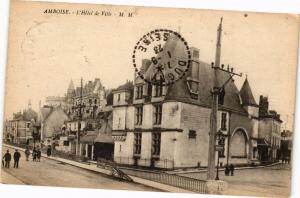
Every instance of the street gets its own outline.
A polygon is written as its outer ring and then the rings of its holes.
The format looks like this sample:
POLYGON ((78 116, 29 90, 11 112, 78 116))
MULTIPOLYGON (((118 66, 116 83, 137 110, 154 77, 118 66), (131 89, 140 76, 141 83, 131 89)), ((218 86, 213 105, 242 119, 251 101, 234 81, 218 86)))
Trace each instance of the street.
MULTIPOLYGON (((25 155, 21 150, 21 157, 19 167, 18 169, 13 168, 13 160, 11 161, 10 168, 2 168, 1 170, 6 172, 2 176, 2 182, 5 183, 17 184, 24 183, 28 185, 49 186, 65 187, 90 188, 120 190, 152 191, 160 191, 140 184, 133 183, 129 183, 113 179, 108 176, 90 171, 79 168, 53 160, 47 159, 42 157, 40 162, 33 162, 31 157, 29 162, 25 160, 25 155)), ((7 148, 3 147, 2 155, 6 152, 7 148)), ((14 150, 9 148, 11 154, 13 157, 14 150)))
MULTIPOLYGON (((219 171, 219 176, 220 180, 228 181, 228 190, 226 190, 224 194, 228 195, 251 196, 260 196, 281 197, 285 197, 289 196, 290 192, 291 180, 291 171, 288 164, 280 164, 273 167, 258 168, 252 169, 235 170, 234 176, 225 176, 224 171, 219 171)), ((178 174, 181 175, 198 179, 206 179, 206 171, 201 173, 190 173, 178 174)))

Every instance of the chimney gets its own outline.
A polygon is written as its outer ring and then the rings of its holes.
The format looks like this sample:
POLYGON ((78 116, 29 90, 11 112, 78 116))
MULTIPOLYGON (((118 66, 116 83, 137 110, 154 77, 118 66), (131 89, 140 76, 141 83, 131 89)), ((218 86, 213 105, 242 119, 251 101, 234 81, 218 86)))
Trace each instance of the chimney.
POLYGON ((259 104, 259 116, 262 116, 267 115, 269 110, 268 111, 269 106, 268 97, 265 97, 261 95, 260 97, 259 104))

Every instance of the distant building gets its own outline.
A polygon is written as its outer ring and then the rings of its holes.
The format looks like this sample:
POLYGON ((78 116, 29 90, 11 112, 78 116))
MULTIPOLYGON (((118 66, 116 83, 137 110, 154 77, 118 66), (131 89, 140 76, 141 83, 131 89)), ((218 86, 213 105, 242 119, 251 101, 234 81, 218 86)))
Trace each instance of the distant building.
POLYGON ((84 87, 78 87, 74 88, 74 85, 72 79, 71 81, 68 88, 66 96, 66 106, 69 108, 67 109, 68 115, 72 118, 70 119, 75 119, 79 116, 79 112, 80 110, 79 105, 81 105, 81 112, 82 118, 88 118, 92 119, 96 118, 97 114, 106 104, 106 91, 99 78, 97 78, 93 81, 89 81, 82 86, 84 87))
POLYGON ((70 120, 66 122, 66 131, 68 135, 69 139, 69 152, 75 155, 76 151, 77 138, 78 130, 78 124, 80 121, 80 133, 79 150, 78 154, 86 157, 91 160, 96 160, 99 158, 112 159, 114 148, 114 142, 111 136, 112 130, 112 103, 111 99, 112 94, 108 94, 105 100, 109 101, 106 105, 101 107, 101 108, 95 117, 86 116, 85 118, 80 119, 76 119, 70 120))
POLYGON ((13 115, 13 119, 9 120, 5 123, 6 125, 5 127, 7 131, 5 136, 7 140, 16 143, 23 143, 23 144, 27 143, 31 140, 33 139, 33 135, 32 124, 33 123, 37 120, 37 113, 31 108, 31 104, 29 102, 28 108, 26 109, 22 112, 14 113, 13 115))
POLYGON ((39 112, 38 121, 40 123, 41 131, 41 137, 42 141, 52 140, 52 138, 56 135, 54 134, 58 134, 62 133, 62 128, 65 123, 65 122, 69 120, 69 118, 65 111, 63 110, 61 106, 56 107, 50 106, 45 106, 41 107, 39 112))
POLYGON ((281 133, 281 127, 282 119, 281 121, 280 116, 276 111, 272 110, 269 110, 269 105, 268 98, 263 96, 260 96, 259 109, 259 136, 258 145, 260 156, 260 160, 263 161, 275 161, 279 159, 280 155, 281 133))
POLYGON ((293 139, 293 132, 289 130, 283 130, 282 134, 281 132, 281 136, 280 153, 280 159, 283 159, 290 160, 292 156, 293 139))
POLYGON ((63 108, 67 107, 66 106, 66 99, 65 97, 55 96, 48 96, 47 98, 46 96, 45 104, 48 106, 56 107, 61 106, 63 108))

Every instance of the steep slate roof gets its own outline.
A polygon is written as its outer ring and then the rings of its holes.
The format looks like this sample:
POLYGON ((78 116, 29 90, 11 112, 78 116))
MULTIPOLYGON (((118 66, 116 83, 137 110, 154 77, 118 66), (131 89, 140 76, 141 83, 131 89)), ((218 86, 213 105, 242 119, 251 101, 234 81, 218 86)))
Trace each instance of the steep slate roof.
MULTIPOLYGON (((212 98, 211 91, 213 87, 214 79, 214 69, 212 69, 211 65, 205 62, 199 61, 199 82, 198 99, 193 99, 189 90, 187 83, 187 78, 191 77, 192 67, 191 65, 186 75, 181 79, 177 81, 173 84, 169 85, 166 93, 165 100, 169 100, 198 105, 206 107, 211 108, 212 104, 212 98)), ((242 106, 240 97, 240 93, 233 80, 230 80, 225 87, 224 105, 219 105, 219 109, 224 110, 234 111, 243 114, 247 115, 246 110, 242 106)), ((160 60, 165 60, 167 55, 166 48, 176 57, 187 57, 183 54, 187 52, 186 51, 183 45, 178 44, 180 40, 172 37, 170 38, 170 36, 163 48, 165 50, 157 55, 163 58, 160 60)), ((219 85, 223 85, 230 77, 228 73, 220 71, 218 77, 219 85)), ((152 77, 154 71, 155 71, 153 63, 147 69, 144 76, 148 79, 152 77)), ((251 91, 252 98, 251 103, 256 104, 253 96, 251 91)), ((136 79, 141 79, 138 75, 136 79)), ((249 87, 251 92, 250 85, 249 87)))
POLYGON ((133 87, 133 82, 131 81, 127 81, 127 82, 119 86, 115 91, 119 91, 128 90, 130 91, 133 90, 134 86, 133 87))
MULTIPOLYGON (((191 67, 187 74, 183 78, 172 85, 169 85, 165 100, 174 100, 182 102, 189 103, 211 108, 212 104, 212 99, 211 90, 213 86, 214 80, 214 71, 211 67, 211 65, 200 61, 199 64, 199 84, 198 99, 191 99, 190 92, 187 85, 187 77, 191 75, 191 67)), ((234 82, 231 80, 225 85, 225 90, 224 105, 219 105, 220 109, 228 110, 232 110, 241 113, 246 113, 246 112, 240 103, 239 92, 234 82)), ((218 79, 219 84, 221 85, 229 79, 229 74, 224 72, 219 72, 218 79)))
POLYGON ((240 94, 242 99, 243 105, 258 106, 255 100, 247 78, 246 78, 240 91, 240 94))
MULTIPOLYGON (((161 58, 160 61, 161 62, 165 63, 169 61, 170 60, 168 53, 168 51, 170 51, 172 57, 176 57, 176 59, 182 60, 186 60, 187 62, 187 52, 186 47, 182 41, 176 36, 174 35, 170 35, 167 40, 163 47, 164 50, 158 53, 156 58, 161 58)), ((156 70, 155 65, 151 62, 150 66, 144 67, 146 66, 142 65, 141 70, 143 70, 144 75, 143 75, 146 79, 151 81, 156 70)), ((173 69, 174 68, 170 69, 167 67, 165 67, 164 70, 165 73, 169 73, 168 71, 173 69)), ((172 61, 171 64, 174 64, 172 61)), ((170 59, 172 60, 174 60, 175 59, 170 59)))

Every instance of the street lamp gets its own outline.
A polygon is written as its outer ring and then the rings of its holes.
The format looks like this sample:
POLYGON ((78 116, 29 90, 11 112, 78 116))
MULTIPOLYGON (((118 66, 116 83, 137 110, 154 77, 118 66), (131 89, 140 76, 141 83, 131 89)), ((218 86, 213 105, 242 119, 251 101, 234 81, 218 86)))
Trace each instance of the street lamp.
POLYGON ((224 150, 225 140, 224 135, 220 129, 216 134, 216 139, 218 143, 218 144, 215 145, 216 149, 216 151, 218 151, 217 167, 217 172, 215 180, 219 180, 219 156, 220 158, 219 152, 224 150))

